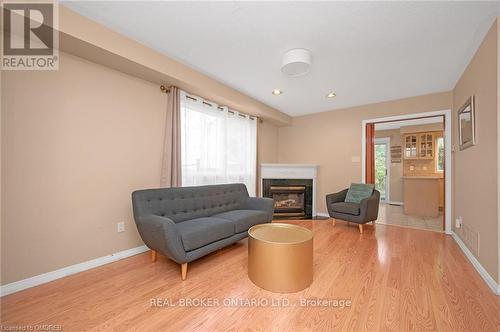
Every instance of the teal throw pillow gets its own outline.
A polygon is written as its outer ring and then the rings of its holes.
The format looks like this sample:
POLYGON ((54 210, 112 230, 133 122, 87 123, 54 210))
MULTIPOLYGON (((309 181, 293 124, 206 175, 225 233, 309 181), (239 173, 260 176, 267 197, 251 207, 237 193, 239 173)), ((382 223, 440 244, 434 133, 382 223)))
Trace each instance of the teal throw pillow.
POLYGON ((372 195, 374 189, 374 185, 372 184, 364 184, 352 183, 347 193, 345 200, 345 202, 354 203, 355 203, 359 204, 363 199, 368 198, 372 195))

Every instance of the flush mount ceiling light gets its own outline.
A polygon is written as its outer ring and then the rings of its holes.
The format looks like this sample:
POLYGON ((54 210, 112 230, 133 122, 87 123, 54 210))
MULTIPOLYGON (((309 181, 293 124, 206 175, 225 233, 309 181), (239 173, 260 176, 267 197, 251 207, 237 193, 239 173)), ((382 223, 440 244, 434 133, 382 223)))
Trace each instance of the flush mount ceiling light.
POLYGON ((332 98, 336 97, 336 93, 335 92, 331 92, 327 94, 326 97, 328 98, 332 98))
POLYGON ((282 90, 276 89, 275 88, 272 92, 272 94, 277 96, 282 94, 283 93, 282 90))
POLYGON ((298 49, 293 49, 286 52, 283 57, 281 70, 285 74, 292 77, 302 76, 308 73, 310 68, 312 59, 311 52, 306 49, 296 48, 298 49))

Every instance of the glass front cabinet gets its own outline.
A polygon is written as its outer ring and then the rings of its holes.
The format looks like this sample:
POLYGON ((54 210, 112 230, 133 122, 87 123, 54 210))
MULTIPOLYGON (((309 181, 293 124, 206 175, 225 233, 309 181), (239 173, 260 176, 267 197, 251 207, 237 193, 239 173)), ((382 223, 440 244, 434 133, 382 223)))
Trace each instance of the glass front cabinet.
POLYGON ((417 134, 408 134, 404 136, 404 158, 407 159, 414 159, 418 158, 417 148, 418 146, 418 138, 417 134))
POLYGON ((434 157, 434 135, 431 133, 423 133, 419 135, 419 159, 433 159, 434 157))
POLYGON ((404 135, 404 159, 434 159, 434 133, 412 133, 404 135))

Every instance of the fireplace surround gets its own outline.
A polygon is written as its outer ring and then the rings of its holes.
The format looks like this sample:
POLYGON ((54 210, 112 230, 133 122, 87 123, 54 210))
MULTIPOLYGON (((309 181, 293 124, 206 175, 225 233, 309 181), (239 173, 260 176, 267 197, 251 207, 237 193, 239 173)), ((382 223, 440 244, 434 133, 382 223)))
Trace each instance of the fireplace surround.
POLYGON ((315 194, 317 167, 316 165, 288 164, 261 164, 261 180, 260 193, 262 197, 272 198, 275 203, 275 208, 274 218, 297 218, 310 219, 316 216, 316 199, 315 194))

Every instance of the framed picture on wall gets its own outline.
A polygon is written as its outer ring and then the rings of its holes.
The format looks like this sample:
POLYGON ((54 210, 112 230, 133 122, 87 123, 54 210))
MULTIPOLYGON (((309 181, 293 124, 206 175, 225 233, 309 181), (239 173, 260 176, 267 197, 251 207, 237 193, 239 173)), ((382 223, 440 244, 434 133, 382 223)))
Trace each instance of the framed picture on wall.
POLYGON ((475 100, 474 96, 470 96, 464 104, 458 111, 459 145, 459 149, 463 150, 472 146, 476 145, 475 120, 475 100))

